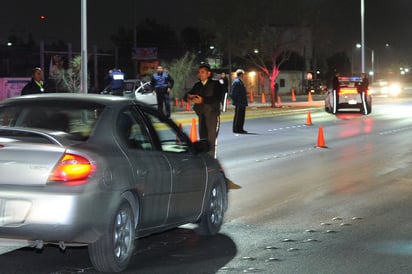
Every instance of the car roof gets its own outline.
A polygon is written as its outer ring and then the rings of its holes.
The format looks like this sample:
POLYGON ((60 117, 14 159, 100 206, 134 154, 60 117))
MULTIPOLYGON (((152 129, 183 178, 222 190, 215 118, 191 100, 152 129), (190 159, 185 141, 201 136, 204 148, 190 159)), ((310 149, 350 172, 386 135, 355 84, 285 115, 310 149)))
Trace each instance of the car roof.
POLYGON ((45 94, 40 94, 26 95, 17 97, 13 97, 0 102, 0 104, 6 104, 14 102, 19 102, 34 101, 38 102, 57 101, 65 101, 69 102, 72 101, 88 103, 95 103, 107 106, 116 105, 126 105, 132 103, 139 105, 146 105, 145 103, 139 102, 126 97, 109 95, 92 94, 76 93, 49 93, 45 94))

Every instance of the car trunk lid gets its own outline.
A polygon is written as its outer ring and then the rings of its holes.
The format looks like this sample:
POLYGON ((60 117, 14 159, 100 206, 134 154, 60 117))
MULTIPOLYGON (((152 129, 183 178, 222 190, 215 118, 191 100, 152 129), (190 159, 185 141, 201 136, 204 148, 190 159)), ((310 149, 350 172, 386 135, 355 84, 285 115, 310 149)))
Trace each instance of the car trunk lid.
POLYGON ((28 185, 33 186, 46 184, 53 169, 61 158, 65 151, 65 147, 55 144, 34 143, 24 142, 10 138, 5 138, 0 136, 0 185, 28 185))

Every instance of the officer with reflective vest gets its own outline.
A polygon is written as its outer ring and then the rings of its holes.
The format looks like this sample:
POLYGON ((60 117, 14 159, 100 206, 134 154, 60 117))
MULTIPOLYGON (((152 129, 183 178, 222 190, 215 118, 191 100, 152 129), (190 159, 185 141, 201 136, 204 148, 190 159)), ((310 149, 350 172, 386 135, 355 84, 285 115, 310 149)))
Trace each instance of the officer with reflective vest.
POLYGON ((47 92, 45 84, 42 79, 42 69, 37 67, 32 70, 32 77, 30 81, 23 88, 21 92, 21 95, 38 94, 47 92))
POLYGON ((125 78, 125 74, 120 70, 118 69, 113 69, 109 74, 110 80, 111 78, 110 87, 111 93, 112 95, 123 96, 123 83, 125 78))
POLYGON ((169 95, 174 84, 174 80, 169 74, 162 66, 157 66, 157 72, 152 75, 151 80, 151 84, 154 88, 156 93, 158 110, 163 113, 166 117, 170 118, 171 113, 170 106, 170 97, 169 95))

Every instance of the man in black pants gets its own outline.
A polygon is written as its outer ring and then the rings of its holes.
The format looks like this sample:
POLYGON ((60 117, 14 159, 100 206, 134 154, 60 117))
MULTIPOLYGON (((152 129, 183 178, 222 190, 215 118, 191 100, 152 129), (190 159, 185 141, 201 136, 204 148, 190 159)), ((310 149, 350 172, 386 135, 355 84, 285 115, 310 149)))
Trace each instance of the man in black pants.
POLYGON ((246 134, 248 133, 245 129, 244 131, 245 112, 248 105, 247 96, 247 92, 243 82, 244 72, 241 68, 236 71, 237 78, 233 82, 231 88, 231 94, 232 104, 235 105, 235 111, 233 123, 233 133, 246 134))
POLYGON ((361 75, 362 79, 358 87, 358 93, 360 94, 362 105, 362 112, 365 112, 363 113, 368 114, 368 111, 366 99, 366 95, 368 91, 369 81, 366 73, 362 73, 361 75))
POLYGON ((188 102, 194 103, 194 110, 198 116, 199 124, 199 135, 200 139, 208 140, 210 144, 210 152, 216 157, 216 143, 220 119, 220 106, 223 86, 217 81, 211 79, 211 70, 209 64, 203 63, 199 66, 198 73, 199 82, 195 83, 191 90, 185 94, 183 99, 188 102))

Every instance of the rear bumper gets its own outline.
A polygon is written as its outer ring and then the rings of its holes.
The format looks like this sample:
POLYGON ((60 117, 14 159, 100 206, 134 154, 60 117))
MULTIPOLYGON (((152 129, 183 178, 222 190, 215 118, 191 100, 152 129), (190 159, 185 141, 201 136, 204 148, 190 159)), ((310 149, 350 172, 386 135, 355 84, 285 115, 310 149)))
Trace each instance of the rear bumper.
POLYGON ((0 191, 0 238, 31 240, 42 240, 48 242, 62 241, 74 243, 88 243, 96 241, 104 232, 108 225, 113 207, 108 194, 104 194, 96 196, 96 193, 92 196, 81 193, 69 194, 44 193, 28 192, 12 192, 0 191))

